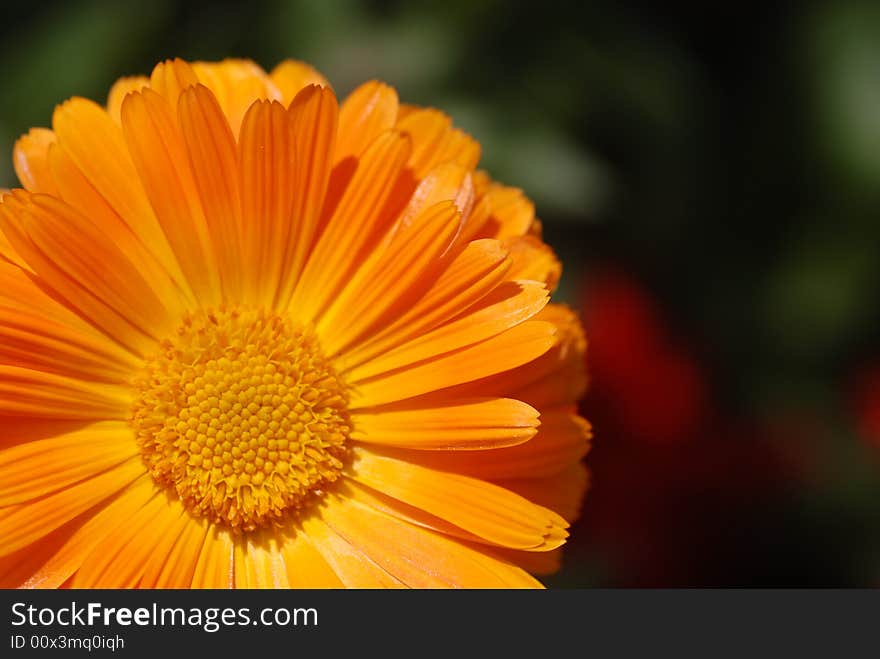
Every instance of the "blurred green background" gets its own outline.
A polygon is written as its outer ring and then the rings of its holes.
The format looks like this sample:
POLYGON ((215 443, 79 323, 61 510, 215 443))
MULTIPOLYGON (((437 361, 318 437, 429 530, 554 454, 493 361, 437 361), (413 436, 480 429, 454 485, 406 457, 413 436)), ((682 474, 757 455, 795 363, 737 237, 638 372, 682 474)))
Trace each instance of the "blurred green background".
MULTIPOLYGON (((868 385, 880 355, 880 4, 860 1, 743 4, 699 9, 690 3, 445 0, 441 2, 292 1, 131 3, 82 0, 5 5, 0 40, 0 151, 10 154, 14 139, 33 125, 49 125, 53 105, 74 94, 103 101, 112 82, 121 75, 149 72, 158 59, 248 57, 268 68, 287 56, 306 60, 323 72, 341 95, 371 77, 395 85, 404 101, 442 108, 483 144, 483 165, 496 179, 523 188, 536 203, 548 240, 566 264, 558 298, 578 308, 597 334, 589 349, 598 359, 585 411, 596 424, 596 448, 589 458, 593 483, 560 573, 548 579, 550 586, 625 586, 880 585, 880 385, 868 385), (612 349, 624 302, 643 306, 660 344, 635 375, 617 373, 612 349), (658 433, 659 413, 671 430, 658 433)), ((10 157, 0 160, 0 187, 15 186, 10 157)))

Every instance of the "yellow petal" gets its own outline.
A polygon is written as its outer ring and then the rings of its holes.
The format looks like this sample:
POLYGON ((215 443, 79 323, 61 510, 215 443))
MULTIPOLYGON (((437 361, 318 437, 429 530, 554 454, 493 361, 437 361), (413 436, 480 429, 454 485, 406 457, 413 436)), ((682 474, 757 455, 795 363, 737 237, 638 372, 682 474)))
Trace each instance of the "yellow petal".
POLYGON ((178 109, 182 135, 210 234, 214 239, 213 243, 223 286, 224 299, 238 302, 242 301, 243 267, 240 251, 243 236, 235 138, 217 100, 208 88, 202 85, 187 88, 181 95, 178 109))
POLYGON ((85 216, 66 204, 52 197, 21 192, 5 198, 0 206, 0 224, 16 249, 47 285, 71 307, 108 335, 138 355, 146 354, 174 319, 165 305, 125 254, 97 227, 85 216))
POLYGON ((399 231, 407 226, 426 209, 442 201, 452 201, 458 209, 463 218, 468 216, 473 206, 474 192, 469 170, 453 163, 444 163, 431 170, 420 182, 404 210, 400 219, 395 226, 395 231, 399 231))
POLYGON ((563 305, 549 304, 534 318, 553 324, 557 329, 556 340, 550 350, 529 364, 509 371, 502 375, 490 377, 459 386, 444 393, 449 396, 512 395, 539 409, 574 405, 583 394, 586 386, 585 363, 586 339, 579 319, 571 309, 563 305))
POLYGON ((86 558, 73 577, 72 588, 132 588, 138 583, 149 559, 164 536, 171 531, 185 513, 179 501, 170 501, 164 493, 157 491, 156 495, 132 515, 110 532, 104 539, 86 558))
POLYGON ((16 174, 23 187, 32 192, 41 192, 54 195, 56 188, 48 164, 47 158, 49 146, 56 142, 56 136, 51 130, 40 128, 32 128, 29 132, 21 137, 15 144, 13 152, 13 163, 16 174))
MULTIPOLYGON (((471 211, 463 225, 458 238, 459 243, 464 245, 476 239, 481 234, 482 229, 491 217, 490 203, 488 197, 476 195, 474 199, 471 211)), ((474 181, 474 175, 470 178, 474 181)))
POLYGON ((278 308, 286 308, 307 259, 313 248, 330 179, 332 156, 336 137, 338 113, 336 97, 330 89, 310 85, 298 93, 291 104, 289 110, 294 133, 293 196, 289 221, 283 271, 280 279, 276 302, 278 308))
POLYGON ((358 157, 381 135, 393 128, 397 117, 398 99, 396 90, 380 82, 371 81, 361 85, 350 94, 341 105, 339 117, 339 127, 334 160, 337 163, 348 157, 358 157))
MULTIPOLYGON (((33 274, 32 271, 21 257, 15 250, 2 229, 2 223, 0 223, 0 265, 4 266, 11 265, 24 273, 33 274)), ((0 191, 0 205, 5 197, 11 193, 8 191, 0 191)))
POLYGON ((510 263, 506 252, 496 240, 479 240, 469 244, 449 262, 421 298, 415 301, 410 309, 402 310, 398 318, 390 321, 388 325, 373 336, 354 346, 341 357, 347 368, 353 368, 390 349, 416 337, 461 314, 499 285, 504 279, 510 263))
POLYGON ((491 216, 483 227, 480 233, 481 237, 489 237, 503 240, 528 234, 535 220, 534 204, 526 197, 520 189, 505 186, 495 183, 490 183, 484 195, 488 198, 491 211, 491 216))
POLYGON ((213 92, 229 122, 233 135, 237 136, 245 113, 254 101, 262 99, 281 100, 282 94, 275 84, 262 68, 251 60, 230 58, 219 62, 196 62, 191 65, 198 76, 201 83, 213 92))
MULTIPOLYGON (((97 420, 108 419, 126 419, 130 411, 130 394, 127 388, 110 384, 85 381, 45 372, 14 366, 0 365, 0 420, 5 416, 33 416, 47 418, 97 420)), ((4 418, 3 424, 10 422, 4 418)))
MULTIPOLYGON (((122 491, 103 507, 81 521, 72 534, 64 540, 60 547, 55 548, 50 557, 44 560, 21 586, 27 588, 58 588, 67 581, 82 564, 86 557, 115 529, 119 526, 120 520, 127 520, 151 499, 156 493, 155 483, 148 475, 144 474, 122 491)), ((35 544, 41 543, 44 538, 39 538, 35 544)))
POLYGON ((431 107, 415 109, 397 122, 397 128, 402 132, 409 134, 413 141, 413 150, 409 163, 412 168, 417 179, 422 179, 437 163, 436 158, 446 136, 450 130, 452 124, 451 119, 444 113, 431 107))
POLYGON ((21 503, 64 488, 84 479, 92 477, 137 455, 137 448, 130 428, 125 421, 95 423, 73 432, 46 439, 19 444, 0 451, 0 473, 4 474, 0 486, 0 507, 21 503))
POLYGON ((480 146, 473 138, 459 130, 451 127, 451 120, 444 113, 432 108, 415 108, 411 106, 407 111, 399 110, 397 129, 412 136, 415 150, 409 162, 417 178, 422 178, 433 168, 443 163, 454 163, 469 171, 475 167, 480 158, 480 146))
POLYGON ((207 524, 196 520, 184 512, 171 523, 163 534, 146 563, 143 574, 138 585, 141 588, 176 588, 181 589, 190 587, 198 558, 203 545, 207 530, 207 524))
POLYGON ((179 316, 187 305, 192 305, 188 293, 180 288, 149 248, 143 244, 124 221, 95 189, 73 162, 64 150, 54 144, 49 150, 49 163, 57 188, 57 195, 70 206, 77 209, 87 209, 88 220, 113 244, 124 253, 151 288, 163 302, 172 316, 179 316))
POLYGON ((0 262, 0 363, 91 380, 119 383, 127 379, 137 364, 136 358, 45 293, 19 268, 7 262, 0 262))
POLYGON ((375 453, 360 447, 354 450, 354 458, 351 469, 351 478, 408 504, 422 509, 493 543, 510 548, 538 551, 547 551, 560 546, 567 536, 567 522, 555 513, 496 485, 459 474, 442 472, 375 453))
POLYGON ((353 431, 350 439, 378 445, 431 451, 442 450, 467 451, 469 456, 472 451, 522 444, 534 436, 538 422, 538 412, 533 408, 515 399, 496 398, 452 401, 435 407, 412 405, 386 406, 367 412, 352 414, 353 431))
POLYGON ((152 252, 175 281, 185 289, 186 285, 178 264, 149 202, 127 148, 121 128, 104 109, 92 102, 79 98, 74 98, 57 107, 53 116, 53 127, 60 145, 82 173, 138 238, 143 245, 152 252))
POLYGON ((183 140, 170 106, 153 90, 130 94, 123 104, 121 114, 122 124, 130 152, 159 221, 194 293, 200 303, 209 306, 218 304, 221 299, 221 286, 207 221, 203 211, 183 140))
POLYGON ((558 339, 553 348, 539 360, 534 371, 527 377, 523 374, 516 374, 516 380, 524 383, 517 388, 518 397, 544 409, 575 403, 582 397, 587 387, 585 352, 587 343, 583 327, 576 313, 566 305, 550 304, 538 316, 543 320, 554 323, 558 330, 558 339))
POLYGON ((371 488, 350 478, 346 478, 343 486, 339 487, 340 495, 356 501, 407 523, 467 542, 490 546, 498 546, 454 524, 443 518, 371 488))
POLYGON ((0 558, 0 588, 7 589, 22 588, 42 566, 58 552, 83 523, 87 515, 74 519, 31 544, 0 558))
POLYGON ((357 409, 405 399, 493 375, 525 364, 537 358, 553 345, 556 329, 552 324, 539 321, 527 321, 496 336, 465 348, 419 362, 408 367, 361 382, 353 382, 352 408, 357 409))
POLYGON ((282 273, 292 220, 291 211, 296 184, 295 177, 293 124, 286 109, 278 102, 256 101, 248 111, 241 126, 238 161, 244 228, 240 248, 243 252, 245 280, 244 299, 258 306, 269 306, 273 304, 282 273))
POLYGON ((584 419, 567 411, 555 410, 550 412, 542 412, 537 434, 527 441, 516 445, 472 453, 446 451, 442 452, 417 452, 409 450, 385 451, 385 455, 392 455, 401 460, 413 462, 432 469, 463 474, 486 480, 495 480, 511 478, 539 478, 556 474, 579 462, 589 450, 590 426, 584 419))
POLYGON ((548 552, 531 552, 494 547, 484 549, 488 555, 493 556, 499 559, 517 566, 531 574, 541 576, 553 574, 559 570, 562 564, 563 548, 559 548, 548 552))
POLYGON ((302 62, 288 59, 283 61, 276 66, 269 75, 281 94, 281 102, 287 107, 302 89, 310 85, 318 85, 329 88, 329 82, 320 73, 310 66, 302 62))
POLYGON ((345 586, 333 569, 308 538, 303 530, 298 532, 285 534, 281 548, 281 553, 287 572, 287 580, 290 586, 296 588, 341 588, 345 586))
POLYGON ((435 158, 437 163, 448 161, 456 163, 472 171, 477 165, 481 156, 481 146, 475 139, 460 129, 452 129, 447 135, 435 158))
POLYGON ((215 526, 210 529, 205 538, 199 555, 193 577, 192 588, 201 589, 234 588, 234 543, 228 532, 215 526))
POLYGON ((539 478, 515 478, 499 480, 497 484, 556 512, 570 522, 574 521, 578 518, 585 493, 589 485, 589 471, 583 464, 577 463, 556 474, 539 478))
POLYGON ((541 282, 504 282, 457 319, 449 322, 368 362, 360 367, 346 372, 346 376, 353 381, 359 381, 472 345, 490 338, 514 327, 534 316, 548 303, 548 293, 541 282))
POLYGON ((92 478, 80 482, 60 491, 26 503, 7 507, 0 509, 0 535, 3 539, 0 555, 6 555, 39 539, 118 492, 145 472, 143 465, 138 459, 132 459, 117 467, 112 468, 92 478))
POLYGON ((235 545, 235 587, 251 589, 282 588, 288 588, 287 571, 277 539, 271 531, 249 535, 245 537, 236 538, 235 545))
POLYGON ((331 567, 346 588, 365 589, 388 588, 404 588, 404 584, 383 569, 349 542, 338 534, 322 520, 313 517, 303 521, 302 527, 310 542, 320 553, 323 558, 331 567))
POLYGON ((304 324, 313 321, 334 298, 349 276, 352 266, 362 259, 361 251, 371 240, 376 241, 385 225, 381 222, 388 219, 383 213, 383 205, 404 165, 409 151, 408 139, 394 132, 388 132, 374 142, 359 161, 354 175, 308 260, 289 306, 298 321, 304 324))
POLYGON ((544 282, 551 291, 555 290, 561 275, 562 266, 552 249, 535 236, 528 235, 509 239, 503 242, 508 250, 513 263, 509 274, 510 278, 523 279, 531 279, 544 282))
POLYGON ((383 316, 394 317, 399 310, 407 308, 424 293, 425 282, 435 279, 428 274, 437 267, 438 260, 452 242, 460 224, 460 216, 454 205, 449 202, 443 202, 427 209, 407 227, 397 234, 385 250, 374 250, 343 288, 317 324, 317 330, 322 336, 322 346, 326 355, 333 356, 358 340, 373 324, 380 325, 383 316))
POLYGON ((158 63, 154 68, 150 77, 150 86, 151 90, 164 98, 169 108, 177 108, 179 98, 182 92, 189 87, 198 84, 199 80, 197 74, 189 64, 179 58, 158 63))
POLYGON ((150 79, 145 76, 129 76, 118 79, 111 88, 107 100, 107 111, 116 123, 121 125, 121 108, 124 100, 128 93, 141 91, 145 87, 150 86, 150 79))
POLYGON ((402 521, 355 501, 334 498, 323 508, 322 517, 332 529, 389 573, 408 586, 414 588, 531 588, 540 587, 539 583, 519 569, 502 560, 492 558, 484 553, 467 547, 453 540, 402 521))

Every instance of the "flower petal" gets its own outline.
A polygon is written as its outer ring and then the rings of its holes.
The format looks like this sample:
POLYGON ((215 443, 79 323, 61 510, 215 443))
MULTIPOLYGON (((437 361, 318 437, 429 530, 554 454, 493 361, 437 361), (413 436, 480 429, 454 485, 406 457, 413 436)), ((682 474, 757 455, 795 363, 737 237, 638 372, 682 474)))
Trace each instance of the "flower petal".
POLYGON ((531 552, 494 547, 485 550, 487 554, 510 563, 521 568, 530 574, 540 576, 553 574, 560 569, 562 562, 563 547, 547 552, 531 552))
POLYGON ((504 242, 513 262, 509 275, 511 278, 522 279, 531 279, 544 282, 550 291, 554 291, 560 279, 562 267, 558 259, 552 249, 535 236, 528 235, 509 239, 504 242))
POLYGON ((403 310, 398 318, 390 321, 386 327, 349 350, 342 357, 342 362, 349 368, 355 367, 387 351, 393 347, 415 338, 462 313, 490 292, 502 282, 510 265, 506 252, 496 240, 480 240, 469 244, 451 261, 421 297, 407 310, 403 310))
POLYGON ((553 510, 570 522, 574 521, 578 518, 585 493, 589 485, 589 471, 583 464, 577 463, 556 474, 539 478, 517 478, 499 480, 497 484, 541 505, 553 510))
MULTIPOLYGON (((114 529, 118 527, 120 520, 130 519, 156 492, 154 483, 148 475, 144 474, 97 511, 83 515, 84 519, 72 522, 76 527, 60 546, 55 548, 50 557, 46 558, 37 569, 32 572, 21 586, 27 588, 57 588, 66 582, 82 564, 85 559, 107 536, 114 529)), ((35 544, 42 543, 46 535, 36 540, 35 544)))
POLYGON ((529 364, 506 372, 500 375, 474 381, 444 392, 445 396, 457 396, 512 395, 539 409, 545 409, 575 404, 582 395, 586 386, 585 363, 586 340, 579 318, 569 307, 557 304, 549 304, 534 318, 553 324, 557 329, 556 339, 551 349, 529 364))
POLYGON ((431 170, 418 184, 400 218, 395 226, 395 231, 399 231, 406 227, 427 208, 443 201, 452 201, 458 209, 462 218, 466 218, 472 210, 474 198, 474 191, 469 170, 454 163, 444 163, 431 170))
MULTIPOLYGON (((2 225, 0 225, 0 266, 12 265, 17 269, 29 275, 33 273, 26 263, 15 250, 2 229, 2 225)), ((9 191, 0 191, 0 205, 4 196, 10 194, 9 191)))
POLYGON ((414 405, 386 406, 352 415, 353 431, 350 439, 383 446, 435 451, 467 451, 469 456, 472 451, 522 444, 534 436, 538 425, 538 411, 516 399, 490 398, 453 401, 434 407, 414 405))
POLYGON ((399 309, 408 308, 424 292, 425 282, 434 279, 428 275, 453 240, 460 224, 460 214, 451 202, 442 202, 426 210, 394 238, 385 250, 376 249, 351 277, 315 326, 322 337, 322 347, 328 356, 336 355, 358 339, 374 324, 378 324, 383 315, 394 317, 399 309))
POLYGON ((121 490, 144 473, 144 468, 140 460, 134 459, 91 478, 55 493, 24 503, 0 509, 0 537, 3 537, 3 543, 0 547, 0 555, 6 555, 39 539, 121 490))
POLYGON ((172 319, 168 309, 126 255, 114 244, 88 218, 65 203, 46 195, 20 192, 4 197, 0 210, 0 225, 16 249, 46 284, 72 308, 98 328, 137 355, 148 353, 154 341, 167 330, 172 319))
POLYGON ((287 571, 279 546, 278 540, 273 534, 264 532, 235 539, 235 587, 251 589, 266 588, 288 588, 287 571))
POLYGON ((121 128, 104 109, 92 102, 81 98, 74 98, 57 107, 53 116, 53 127, 61 147, 96 190, 131 229, 145 247, 151 251, 175 281, 185 287, 185 281, 173 252, 151 207, 127 148, 121 128))
POLYGON ((184 511, 180 516, 170 520, 169 526, 163 533, 159 543, 155 547, 144 568, 144 572, 138 584, 138 588, 176 588, 181 589, 190 587, 198 558, 204 542, 208 526, 204 522, 195 520, 184 511))
POLYGON ((221 301, 221 287, 211 237, 183 140, 170 106, 154 91, 148 89, 128 96, 122 106, 121 115, 122 124, 130 152, 161 226, 196 297, 201 304, 211 306, 221 301))
POLYGON ((282 94, 266 72, 252 60, 229 58, 219 62, 193 62, 192 67, 198 76, 201 83, 209 89, 217 99, 228 121, 233 135, 238 136, 241 123, 247 110, 253 102, 259 99, 282 100, 282 94))
POLYGON ((329 83, 324 76, 310 66, 299 61, 289 59, 281 62, 270 72, 270 78, 281 93, 281 102, 287 107, 301 90, 310 85, 319 85, 325 87, 330 87, 329 83))
POLYGON ((498 546, 454 524, 443 518, 371 488, 348 477, 344 482, 345 487, 344 492, 345 496, 402 521, 466 542, 495 547, 498 546))
POLYGON ((496 485, 463 475, 438 471, 374 453, 363 448, 355 448, 351 471, 351 478, 388 495, 424 510, 500 546, 537 551, 546 551, 560 546, 567 536, 568 523, 555 513, 496 485))
POLYGON ((490 183, 485 193, 491 210, 491 216, 483 226, 480 233, 480 237, 489 237, 502 240, 527 235, 535 222, 535 212, 534 205, 524 194, 521 189, 504 186, 496 183, 490 183))
POLYGON ((234 544, 229 532, 213 526, 208 531, 201 549, 193 576, 192 588, 200 589, 234 588, 234 544))
POLYGON ((339 130, 336 143, 334 162, 337 163, 348 157, 359 157, 379 136, 393 128, 396 120, 398 108, 398 99, 396 90, 378 81, 371 81, 361 85, 350 94, 341 105, 339 117, 339 130))
POLYGON ((0 365, 0 418, 7 416, 32 416, 45 418, 99 420, 106 419, 126 419, 129 412, 130 402, 128 389, 110 384, 89 382, 59 375, 15 366, 0 365))
POLYGON ((0 262, 0 364, 4 364, 86 379, 117 383, 123 382, 137 365, 136 358, 49 296, 21 269, 7 262, 0 262))
POLYGON ((530 362, 544 353, 554 344, 556 329, 552 324, 539 321, 526 321, 496 336, 476 344, 422 361, 361 382, 353 381, 352 409, 369 407, 409 398, 497 374, 530 362))
POLYGON ((90 183, 62 148, 54 144, 49 151, 49 163, 57 189, 57 196, 73 208, 87 210, 88 219, 98 230, 130 260, 132 264, 167 307, 172 316, 180 315, 191 300, 188 291, 181 289, 155 255, 139 238, 90 183))
POLYGON ((70 537, 82 524, 87 514, 74 519, 31 544, 0 558, 0 588, 7 589, 22 588, 35 573, 63 547, 70 537))
POLYGON ((337 295, 341 286, 345 284, 352 266, 362 259, 361 251, 370 240, 377 240, 382 227, 383 205, 404 165, 409 151, 409 139, 394 132, 388 132, 374 142, 359 161, 353 177, 311 254, 296 288, 289 306, 301 324, 313 321, 337 295))
POLYGON ((432 168, 431 161, 442 144, 444 138, 452 125, 452 120, 448 115, 434 108, 414 108, 404 116, 398 118, 397 127, 401 132, 407 132, 413 139, 413 152, 410 158, 410 164, 413 168, 418 179, 422 178, 432 168))
POLYGON ((522 323, 535 315, 547 304, 548 295, 543 283, 523 281, 519 282, 505 282, 458 318, 443 325, 378 357, 359 367, 346 372, 346 376, 353 381, 360 381, 480 342, 493 337, 522 323))
POLYGON ((308 538, 304 531, 300 531, 293 534, 285 534, 281 549, 282 556, 287 572, 287 580, 290 586, 296 588, 341 588, 345 586, 331 566, 308 538))
POLYGON ((242 301, 243 267, 240 251, 243 235, 235 139, 218 100, 204 84, 188 88, 181 94, 178 109, 181 131, 201 203, 213 242, 225 298, 234 301, 242 301))
POLYGON ((242 123, 239 141, 238 171, 244 229, 240 248, 243 254, 245 281, 244 299, 258 306, 272 306, 281 277, 291 220, 291 210, 295 186, 293 125, 286 109, 278 102, 256 101, 247 112, 242 123))
POLYGON ((495 480, 511 478, 537 478, 554 475, 579 462, 589 450, 590 426, 583 418, 564 410, 555 410, 550 412, 542 412, 537 434, 527 441, 517 445, 472 453, 450 452, 429 452, 405 450, 385 450, 384 454, 437 470, 453 472, 487 480, 495 480))
POLYGON ((107 106, 107 111, 113 119, 116 124, 121 125, 121 108, 124 100, 127 95, 132 92, 139 92, 145 87, 150 86, 150 79, 145 76, 129 76, 118 79, 112 86, 108 95, 107 106))
POLYGON ((0 484, 0 507, 21 503, 67 487, 79 481, 92 477, 137 455, 137 450, 130 427, 123 421, 95 423, 73 432, 46 439, 18 444, 0 451, 0 473, 4 474, 0 484))
POLYGON ((181 94, 187 88, 199 83, 199 78, 189 63, 179 58, 159 62, 154 68, 150 77, 150 90, 163 97, 167 103, 168 107, 176 108, 181 94))
POLYGON ((290 217, 287 222, 288 227, 285 260, 276 301, 278 308, 286 308, 304 266, 313 248, 318 233, 321 214, 331 175, 331 162, 336 136, 338 116, 338 107, 335 95, 330 89, 310 85, 298 93, 291 104, 289 110, 294 133, 293 194, 290 217))
POLYGON ((155 547, 185 512, 179 501, 171 501, 164 493, 157 491, 154 497, 121 524, 117 525, 86 558, 73 577, 72 588, 132 588, 137 584, 155 547))
POLYGON ((371 559, 342 537, 320 519, 314 517, 303 521, 302 527, 312 545, 318 550, 325 561, 333 570, 346 588, 364 589, 387 588, 405 588, 404 584, 384 570, 371 559))
POLYGON ((53 194, 57 191, 48 164, 48 150, 50 145, 56 143, 56 136, 51 130, 40 128, 32 128, 28 133, 19 138, 13 149, 13 163, 16 174, 23 187, 29 191, 53 194))
POLYGON ((460 588, 541 588, 540 584, 521 570, 501 560, 495 559, 478 550, 469 548, 454 540, 407 523, 355 501, 334 498, 322 509, 322 517, 332 529, 389 573, 411 588, 455 587, 460 588))

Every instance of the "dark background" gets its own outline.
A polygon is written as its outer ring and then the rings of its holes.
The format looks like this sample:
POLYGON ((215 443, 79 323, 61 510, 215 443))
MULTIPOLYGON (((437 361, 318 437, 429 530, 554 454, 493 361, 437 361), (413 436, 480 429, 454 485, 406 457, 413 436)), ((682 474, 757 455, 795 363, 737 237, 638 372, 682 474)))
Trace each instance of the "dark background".
MULTIPOLYGON (((404 101, 441 107, 483 144, 482 166, 502 182, 521 187, 535 200, 548 240, 565 262, 558 298, 580 309, 588 328, 592 388, 583 409, 595 426, 591 490, 553 586, 872 586, 880 584, 880 87, 880 5, 864 1, 736 4, 721 8, 682 3, 445 0, 441 2, 171 2, 133 3, 82 1, 5 4, 0 37, 0 152, 10 153, 15 138, 33 125, 49 126, 53 105, 74 94, 102 101, 117 76, 148 72, 162 58, 211 59, 251 57, 268 69, 286 56, 306 60, 326 74, 340 95, 374 76, 396 87, 404 101)), ((0 186, 15 186, 10 157, 0 161, 0 186)))

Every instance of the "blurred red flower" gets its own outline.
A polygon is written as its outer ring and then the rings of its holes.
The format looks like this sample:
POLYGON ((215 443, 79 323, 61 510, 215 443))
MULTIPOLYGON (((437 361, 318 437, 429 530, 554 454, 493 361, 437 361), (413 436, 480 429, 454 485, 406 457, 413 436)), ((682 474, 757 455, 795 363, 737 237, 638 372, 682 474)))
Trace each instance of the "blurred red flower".
POLYGON ((858 432, 860 437, 873 446, 880 448, 880 364, 874 364, 860 373, 856 380, 854 398, 854 405, 858 432))
POLYGON ((787 491, 800 470, 797 454, 791 451, 800 430, 791 424, 739 419, 724 412, 711 393, 705 365, 667 323, 660 302, 636 279, 615 268, 591 274, 583 306, 589 344, 590 391, 583 405, 593 421, 597 440, 589 462, 592 475, 591 498, 585 505, 580 536, 588 542, 573 549, 589 554, 603 569, 606 585, 651 587, 742 585, 765 578, 754 573, 762 563, 759 553, 768 549, 759 541, 771 504, 787 491))
POLYGON ((663 321, 657 304, 644 287, 623 273, 609 270, 596 277, 587 294, 585 320, 590 341, 589 359, 591 376, 594 382, 593 393, 601 402, 600 406, 614 416, 619 430, 637 440, 664 443, 685 441, 697 431, 708 413, 708 392, 702 368, 692 355, 675 342, 663 321))

